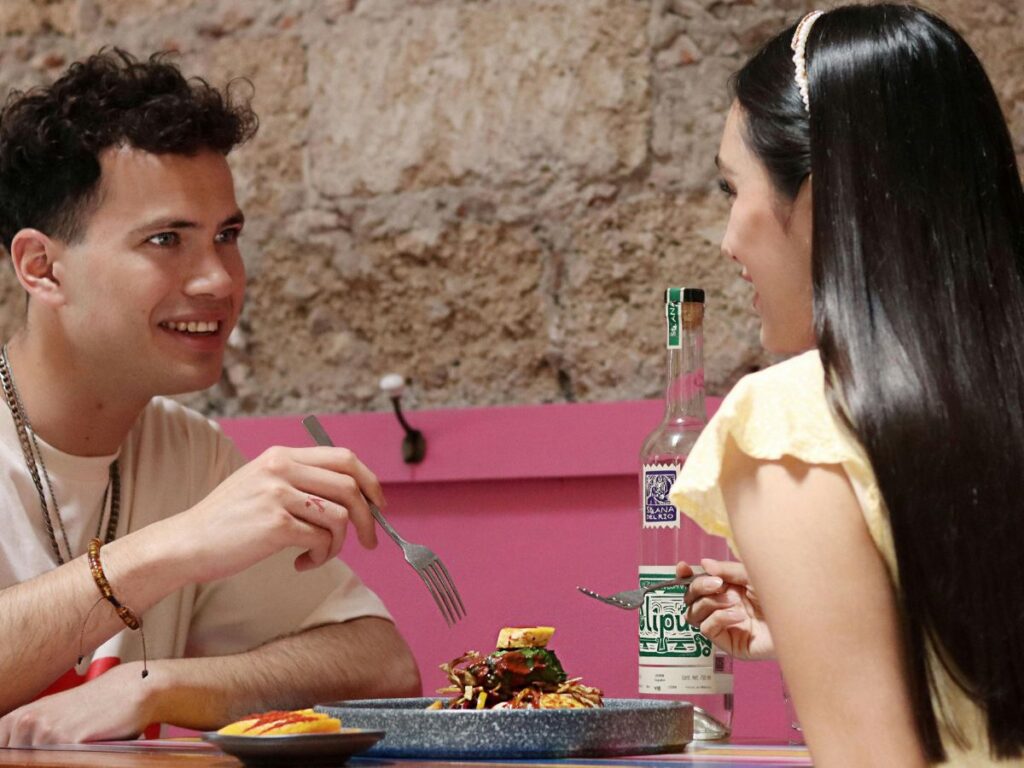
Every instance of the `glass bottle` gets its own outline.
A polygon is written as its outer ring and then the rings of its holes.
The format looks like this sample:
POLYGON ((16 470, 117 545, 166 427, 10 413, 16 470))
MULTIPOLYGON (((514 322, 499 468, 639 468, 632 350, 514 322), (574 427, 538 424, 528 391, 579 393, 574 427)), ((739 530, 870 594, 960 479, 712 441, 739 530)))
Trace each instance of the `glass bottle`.
MULTIPOLYGON (((702 330, 705 291, 698 288, 669 288, 664 295, 667 330, 667 380, 664 419, 645 441, 640 452, 641 534, 639 581, 642 586, 674 578, 676 562, 683 560, 696 566, 704 556, 724 560, 729 553, 724 539, 707 535, 692 521, 681 514, 668 499, 668 493, 688 454, 707 421, 704 397, 702 330)), ((700 740, 722 739, 730 734, 733 705, 732 658, 714 648, 709 640, 685 620, 685 586, 677 586, 649 593, 639 614, 639 694, 644 698, 687 700, 694 705, 694 738, 700 740)))

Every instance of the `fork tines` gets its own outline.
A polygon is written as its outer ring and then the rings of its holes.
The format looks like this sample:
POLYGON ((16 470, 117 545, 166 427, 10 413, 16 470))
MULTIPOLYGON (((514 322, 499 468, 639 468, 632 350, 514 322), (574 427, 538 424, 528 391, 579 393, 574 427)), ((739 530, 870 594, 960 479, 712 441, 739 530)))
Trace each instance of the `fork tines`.
MULTIPOLYGON (((420 575, 449 626, 465 616, 466 610, 447 569, 433 551, 422 545, 409 542, 399 535, 374 503, 368 502, 371 514, 384 530, 401 549, 406 561, 420 575)), ((316 443, 323 446, 333 446, 333 442, 315 415, 309 415, 301 421, 316 443)))
POLYGON ((435 557, 424 566, 416 568, 439 608, 448 625, 452 626, 467 614, 460 596, 448 571, 441 560, 435 557))
POLYGON ((578 591, 589 597, 593 598, 610 605, 629 610, 639 607, 642 603, 642 595, 638 589, 636 594, 628 593, 621 593, 608 596, 602 595, 590 589, 581 586, 577 586, 578 591), (621 599, 628 595, 630 599, 621 599))

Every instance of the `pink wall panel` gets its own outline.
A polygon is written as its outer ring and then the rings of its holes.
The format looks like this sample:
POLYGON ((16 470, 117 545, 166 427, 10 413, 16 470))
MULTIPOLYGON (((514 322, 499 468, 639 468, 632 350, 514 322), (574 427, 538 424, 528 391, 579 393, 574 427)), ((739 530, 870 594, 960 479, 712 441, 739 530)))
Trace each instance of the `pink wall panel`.
MULTIPOLYGON (((391 413, 323 416, 322 421, 337 443, 351 447, 382 479, 388 500, 387 517, 406 538, 432 547, 446 563, 466 604, 468 618, 449 629, 420 580, 382 530, 375 551, 361 550, 354 538, 346 543, 343 556, 388 605, 419 661, 427 695, 446 682, 437 665, 468 650, 491 651, 501 625, 548 624, 558 628, 552 644, 568 670, 616 697, 636 696, 636 614, 607 607, 576 592, 577 584, 611 592, 635 583, 638 542, 636 456, 641 440, 660 417, 660 402, 637 402, 432 411, 408 414, 409 421, 427 435, 428 456, 418 468, 402 464, 400 454, 401 431, 391 413)), ((778 671, 773 663, 737 663, 735 735, 781 739, 787 736, 778 671)), ((224 429, 250 457, 272 444, 309 445, 297 416, 222 421, 224 429)))
MULTIPOLYGON (((400 446, 403 433, 393 413, 325 414, 318 416, 336 444, 351 447, 384 483, 416 483, 503 479, 524 479, 621 475, 634 473, 640 444, 661 418, 663 405, 658 401, 642 401, 459 409, 424 411, 406 415, 413 426, 423 432, 428 442, 426 458, 416 466, 402 463, 400 446)), ((231 419, 222 421, 225 431, 234 438, 243 452, 252 455, 273 444, 311 445, 299 416, 231 419)), ((709 413, 717 409, 718 400, 708 401, 709 413)))

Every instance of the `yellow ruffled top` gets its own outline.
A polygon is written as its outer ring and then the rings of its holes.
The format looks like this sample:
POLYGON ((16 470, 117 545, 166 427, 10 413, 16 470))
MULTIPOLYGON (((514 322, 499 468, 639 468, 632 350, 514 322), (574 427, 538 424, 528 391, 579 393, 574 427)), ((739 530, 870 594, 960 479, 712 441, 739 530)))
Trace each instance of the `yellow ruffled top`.
MULTIPOLYGON (((855 492, 871 536, 886 563, 894 582, 898 582, 894 545, 885 505, 867 455, 853 434, 833 414, 825 395, 824 371, 816 349, 742 378, 727 396, 698 439, 670 491, 669 500, 709 534, 725 537, 738 557, 720 485, 723 456, 730 437, 745 455, 770 462, 787 455, 808 464, 842 465, 855 492)), ((940 713, 940 726, 950 765, 961 766, 1024 765, 1024 760, 996 763, 987 755, 984 721, 980 712, 947 675, 933 654, 929 654, 937 683, 937 696, 948 719, 945 725, 940 713), (983 745, 965 751, 957 747, 952 733, 957 732, 970 744, 983 745)))
POLYGON ((845 469, 863 510, 868 527, 894 578, 896 574, 894 548, 884 506, 871 465, 858 442, 832 414, 825 395, 823 370, 818 352, 813 350, 742 378, 728 395, 697 441, 669 494, 670 501, 709 533, 725 537, 737 555, 719 482, 725 449, 730 436, 742 452, 756 459, 775 460, 788 455, 808 464, 839 464, 845 469))

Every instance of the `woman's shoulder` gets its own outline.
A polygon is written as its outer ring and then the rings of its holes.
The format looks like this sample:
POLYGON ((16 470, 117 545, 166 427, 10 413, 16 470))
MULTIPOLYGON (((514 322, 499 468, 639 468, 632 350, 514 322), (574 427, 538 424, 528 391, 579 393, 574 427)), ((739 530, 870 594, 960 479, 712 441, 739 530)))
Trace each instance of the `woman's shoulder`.
POLYGON ((808 463, 821 464, 841 463, 849 459, 851 450, 856 450, 856 444, 833 414, 826 394, 824 373, 818 350, 812 350, 743 377, 724 399, 710 426, 725 429, 745 453, 756 458, 773 460, 789 455, 808 463))
POLYGON ((762 402, 770 400, 781 402, 790 401, 796 397, 815 398, 819 393, 824 394, 824 374, 818 350, 810 350, 746 375, 740 379, 726 397, 725 402, 755 398, 762 402))
POLYGON ((727 449, 731 444, 753 459, 773 461, 789 456, 809 464, 843 464, 855 454, 855 445, 844 439, 831 415, 824 388, 824 376, 820 358, 815 349, 741 378, 728 394, 696 442, 670 492, 670 500, 710 534, 732 537, 721 489, 722 470, 727 449))
POLYGON ((886 524, 882 502, 870 463, 859 442, 833 412, 826 392, 824 371, 818 352, 813 350, 744 377, 731 391, 698 439, 670 492, 671 502, 708 532, 731 539, 731 531, 721 488, 723 464, 729 446, 758 461, 776 461, 789 457, 809 465, 840 465, 850 480, 873 538, 894 570, 891 535, 886 524))

